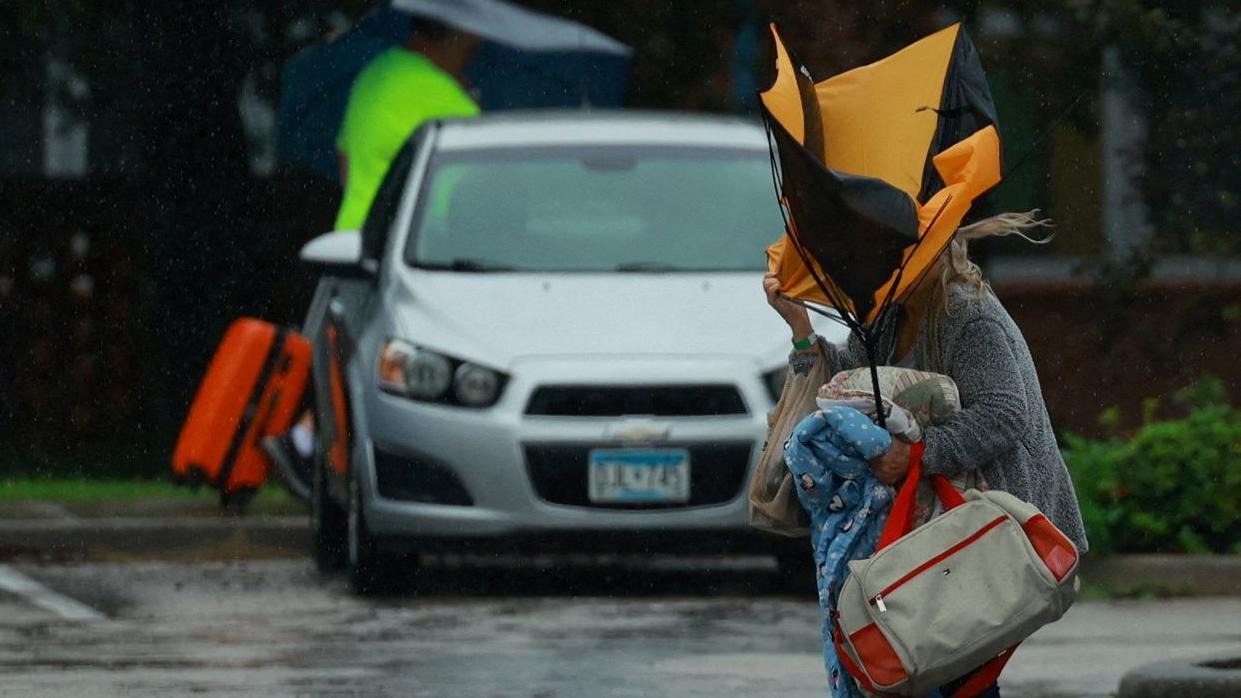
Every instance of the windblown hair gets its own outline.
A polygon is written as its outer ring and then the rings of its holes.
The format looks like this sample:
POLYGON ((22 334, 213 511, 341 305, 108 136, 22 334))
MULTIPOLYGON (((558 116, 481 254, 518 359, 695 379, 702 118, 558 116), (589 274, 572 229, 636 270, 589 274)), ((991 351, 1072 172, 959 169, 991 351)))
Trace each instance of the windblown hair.
MULTIPOLYGON (((974 297, 980 300, 991 290, 979 266, 969 259, 969 242, 983 238, 1015 235, 1035 244, 1045 244, 1055 236, 1050 232, 1040 238, 1031 233, 1037 229, 1052 227, 1051 220, 1037 217, 1039 210, 1035 209, 1027 212, 1011 212, 999 214, 958 229, 948 248, 938 261, 931 273, 939 275, 939 282, 925 290, 930 294, 925 311, 933 345, 938 346, 941 321, 948 310, 948 300, 951 284, 960 283, 975 290, 974 297)), ((945 368, 932 362, 931 370, 942 372, 945 368)), ((927 361, 936 361, 935 357, 929 356, 927 361)))
POLYGON ((976 289, 980 298, 989 290, 989 285, 983 276, 982 271, 969 257, 969 243, 983 238, 1015 235, 1035 244, 1047 244, 1054 236, 1053 232, 1037 238, 1031 231, 1052 227, 1050 219, 1038 218, 1039 209, 1026 212, 1008 212, 989 217, 970 225, 959 228, 939 262, 940 267, 941 297, 947 294, 950 285, 954 282, 961 282, 976 289))

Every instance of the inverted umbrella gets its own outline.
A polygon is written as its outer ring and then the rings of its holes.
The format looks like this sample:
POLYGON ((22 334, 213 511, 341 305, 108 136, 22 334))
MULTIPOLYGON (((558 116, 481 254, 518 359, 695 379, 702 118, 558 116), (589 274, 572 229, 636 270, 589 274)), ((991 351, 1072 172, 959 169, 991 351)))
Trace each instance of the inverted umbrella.
POLYGON ((283 163, 308 169, 334 181, 338 176, 334 143, 355 77, 371 59, 408 38, 412 18, 418 16, 471 32, 484 40, 466 72, 484 110, 581 106, 620 106, 627 86, 631 49, 586 25, 520 8, 498 0, 396 0, 390 5, 378 7, 340 36, 310 45, 286 61, 282 74, 277 134, 278 152, 283 163))
POLYGON ((816 83, 783 44, 774 24, 771 29, 775 48, 775 79, 759 96, 771 146, 778 199, 786 222, 785 234, 768 249, 769 269, 778 275, 784 294, 809 307, 832 306, 838 319, 860 336, 872 368, 876 365, 876 329, 890 309, 903 300, 933 266, 950 241, 974 200, 1000 181, 1000 145, 995 108, 977 53, 963 28, 956 23, 878 61, 816 83))

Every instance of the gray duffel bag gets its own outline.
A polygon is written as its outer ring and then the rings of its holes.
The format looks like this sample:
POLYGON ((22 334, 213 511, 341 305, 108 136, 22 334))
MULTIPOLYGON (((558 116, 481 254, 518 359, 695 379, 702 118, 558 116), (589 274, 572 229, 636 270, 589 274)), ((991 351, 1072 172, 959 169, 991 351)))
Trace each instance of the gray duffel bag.
MULTIPOLYGON (((849 563, 850 574, 842 587, 835 614, 833 636, 842 663, 864 689, 876 694, 921 695, 977 669, 966 686, 954 695, 964 696, 993 682, 1016 645, 1042 626, 1060 618, 1076 598, 1078 550, 1036 507, 1004 492, 970 490, 963 496, 939 475, 932 482, 947 511, 898 539, 902 518, 908 515, 911 486, 903 488, 892 508, 890 523, 873 557, 849 563)), ((921 468, 914 467, 909 475, 916 484, 921 468)))

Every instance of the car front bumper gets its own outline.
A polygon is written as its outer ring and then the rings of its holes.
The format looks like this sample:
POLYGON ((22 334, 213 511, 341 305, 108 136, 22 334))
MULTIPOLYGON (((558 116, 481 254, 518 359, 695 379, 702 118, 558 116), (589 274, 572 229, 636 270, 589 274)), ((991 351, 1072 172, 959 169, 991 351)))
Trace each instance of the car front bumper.
MULTIPOLYGON (((771 402, 755 362, 742 359, 711 357, 676 358, 655 357, 640 359, 529 359, 518 362, 499 402, 493 408, 478 410, 422 403, 368 389, 364 438, 355 454, 362 459, 364 499, 368 524, 376 535, 417 539, 451 548, 455 542, 472 546, 491 539, 543 541, 551 547, 587 548, 610 537, 618 546, 627 540, 645 548, 660 540, 716 538, 728 545, 751 541, 746 494, 749 477, 762 449, 771 402), (728 447, 744 461, 734 468, 735 487, 722 502, 693 506, 668 506, 656 509, 622 509, 552 502, 541 496, 528 466, 528 449, 546 447, 619 447, 623 446, 711 448, 728 447), (549 417, 524 414, 531 395, 541 384, 608 386, 710 384, 737 386, 747 414, 697 417, 549 417), (381 496, 376 478, 376 448, 386 457, 433 463, 456 477, 472 501, 468 506, 409 501, 381 496)), ((691 463, 691 480, 709 474, 713 462, 696 458, 691 463)))

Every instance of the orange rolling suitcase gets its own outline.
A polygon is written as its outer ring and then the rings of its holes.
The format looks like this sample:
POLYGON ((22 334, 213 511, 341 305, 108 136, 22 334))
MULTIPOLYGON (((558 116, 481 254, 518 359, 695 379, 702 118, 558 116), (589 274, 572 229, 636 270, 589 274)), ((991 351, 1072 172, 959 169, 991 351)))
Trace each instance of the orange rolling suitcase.
POLYGON ((173 472, 178 480, 193 485, 206 483, 220 489, 222 504, 244 505, 268 476, 269 462, 259 443, 263 437, 282 433, 290 427, 298 412, 308 379, 311 360, 310 342, 301 335, 256 319, 241 318, 230 326, 210 364, 191 406, 173 455, 173 472))

